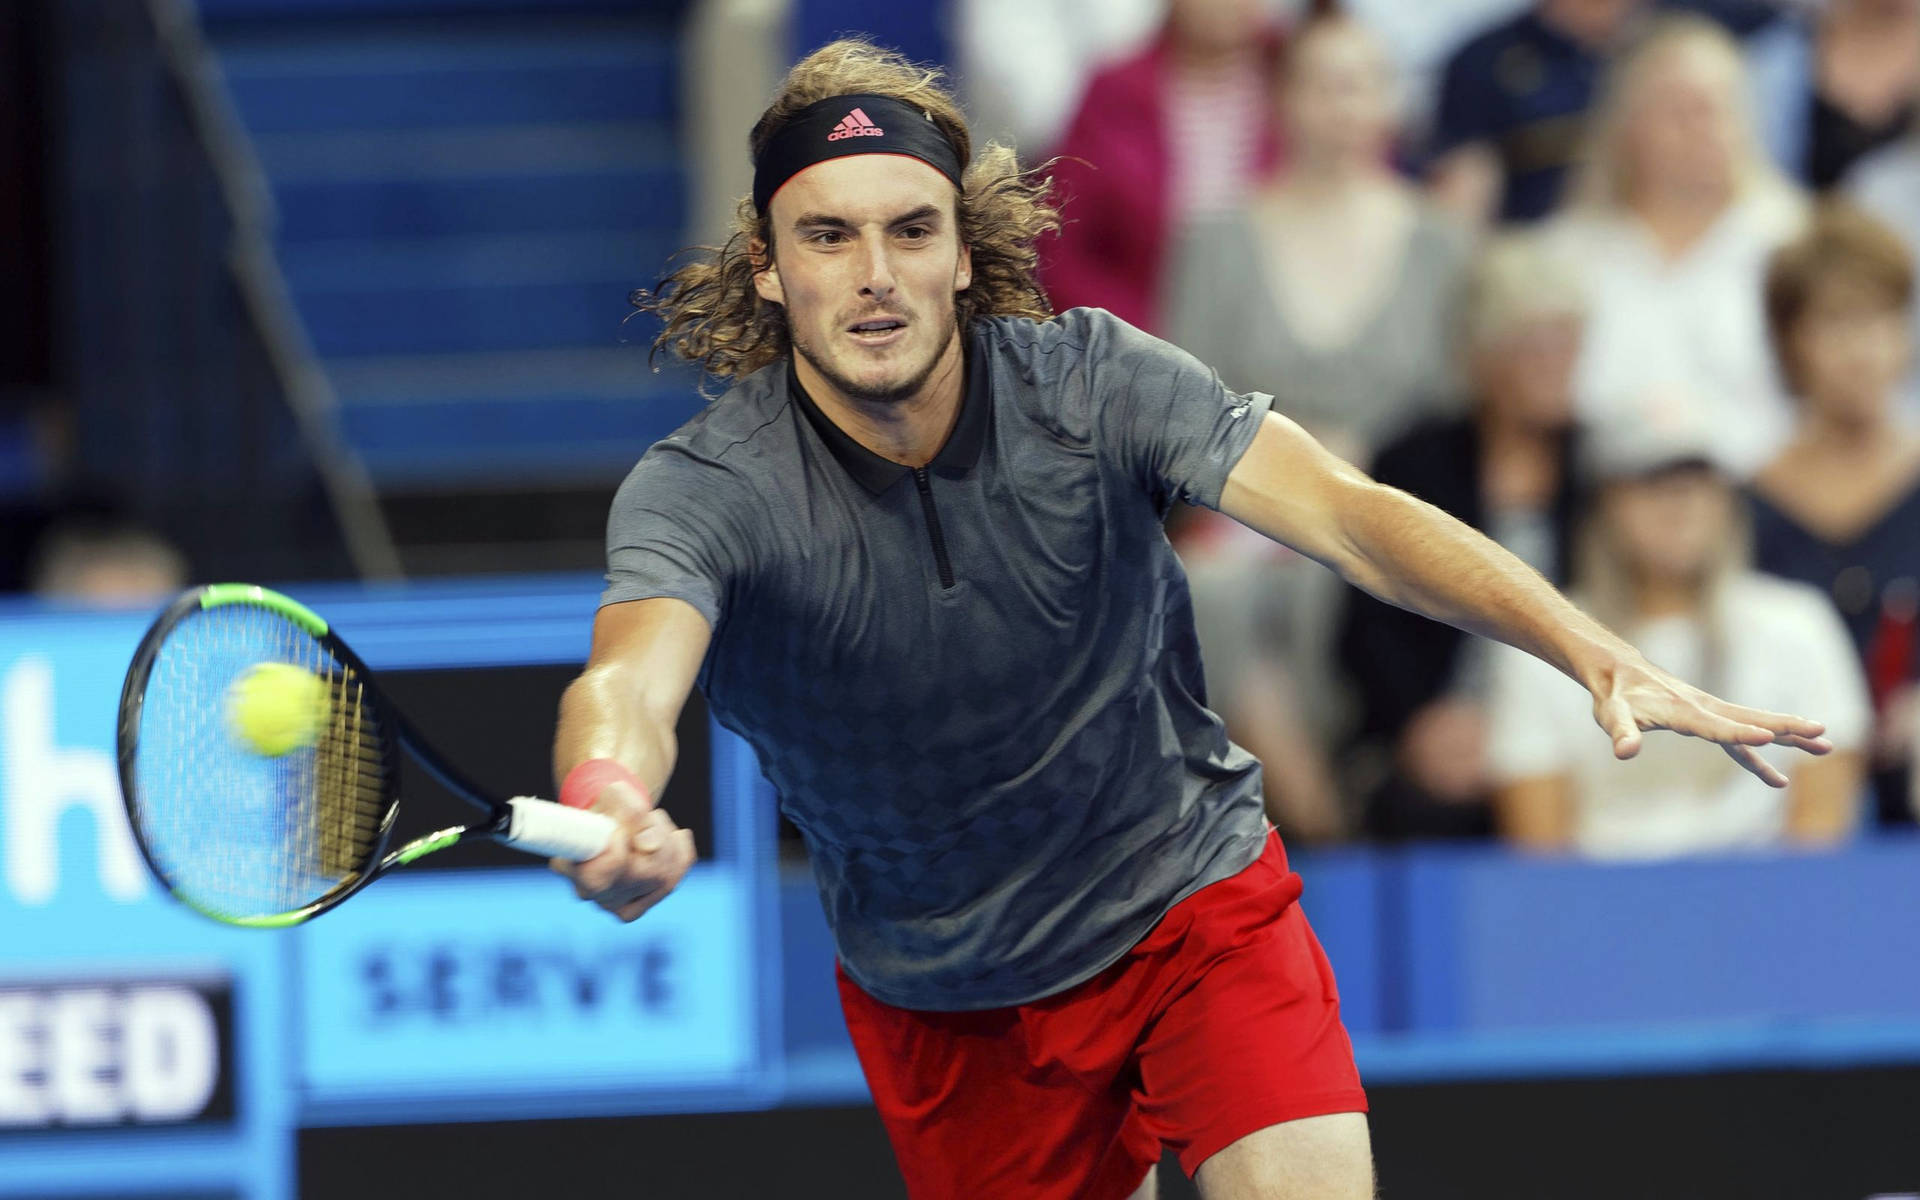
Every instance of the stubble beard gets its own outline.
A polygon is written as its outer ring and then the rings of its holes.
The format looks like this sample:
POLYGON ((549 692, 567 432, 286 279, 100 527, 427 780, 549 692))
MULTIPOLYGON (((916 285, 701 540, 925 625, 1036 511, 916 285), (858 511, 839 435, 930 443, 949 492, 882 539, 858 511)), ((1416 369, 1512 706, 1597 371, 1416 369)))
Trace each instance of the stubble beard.
MULTIPOLYGON (((925 362, 902 379, 876 388, 858 383, 834 367, 809 340, 794 333, 792 340, 793 351, 801 356, 842 396, 851 401, 880 405, 898 404, 918 395, 941 361, 950 339, 942 339, 933 346, 925 362)), ((954 329, 956 317, 954 307, 948 306, 943 327, 954 329)))

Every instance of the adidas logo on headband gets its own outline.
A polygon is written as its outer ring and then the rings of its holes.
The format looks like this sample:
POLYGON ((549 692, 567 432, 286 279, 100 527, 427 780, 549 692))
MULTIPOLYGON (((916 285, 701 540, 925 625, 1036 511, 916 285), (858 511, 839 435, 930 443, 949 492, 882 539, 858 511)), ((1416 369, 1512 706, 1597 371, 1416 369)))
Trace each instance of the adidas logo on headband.
POLYGON ((865 154, 885 154, 919 159, 961 188, 965 165, 957 147, 928 111, 894 97, 871 93, 850 93, 824 98, 806 106, 786 119, 754 157, 753 205, 764 217, 775 193, 794 175, 828 159, 865 154))
POLYGON ((835 141, 855 137, 869 136, 873 137, 884 136, 884 130, 873 123, 859 107, 855 107, 827 136, 827 141, 835 141))

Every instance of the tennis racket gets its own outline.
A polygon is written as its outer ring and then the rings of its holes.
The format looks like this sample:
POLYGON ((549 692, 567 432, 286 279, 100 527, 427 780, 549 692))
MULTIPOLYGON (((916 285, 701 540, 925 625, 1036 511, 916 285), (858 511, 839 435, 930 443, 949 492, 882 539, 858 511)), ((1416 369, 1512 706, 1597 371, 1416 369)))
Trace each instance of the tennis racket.
POLYGON ((528 797, 499 799, 473 785, 422 741, 377 689, 373 674, 317 614, 284 595, 244 583, 192 588, 160 613, 134 655, 121 696, 117 737, 120 781, 130 824, 148 866, 175 898, 196 912, 228 925, 276 929, 302 923, 340 904, 386 872, 468 839, 483 836, 535 855, 585 861, 605 849, 619 826, 607 816, 528 797), (484 815, 472 824, 447 828, 388 851, 399 803, 400 754, 405 753, 484 815), (262 664, 292 684, 308 726, 267 749, 234 726, 235 688, 262 664))

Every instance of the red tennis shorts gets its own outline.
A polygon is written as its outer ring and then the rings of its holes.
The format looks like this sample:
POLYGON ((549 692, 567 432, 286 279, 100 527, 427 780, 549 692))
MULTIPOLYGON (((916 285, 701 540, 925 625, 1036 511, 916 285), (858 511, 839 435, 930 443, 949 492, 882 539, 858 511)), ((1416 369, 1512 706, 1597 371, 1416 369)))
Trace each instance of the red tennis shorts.
POLYGON ((1290 1120, 1367 1108, 1328 962, 1297 902, 1302 888, 1274 834, 1253 865, 1182 900, 1126 955, 1090 980, 1033 1003, 995 1010, 948 1013, 901 1009, 875 1000, 840 972, 839 987, 852 1039, 913 1200, 1123 1200, 1170 1148, 1190 1176, 1211 1155, 1258 1129, 1290 1120))

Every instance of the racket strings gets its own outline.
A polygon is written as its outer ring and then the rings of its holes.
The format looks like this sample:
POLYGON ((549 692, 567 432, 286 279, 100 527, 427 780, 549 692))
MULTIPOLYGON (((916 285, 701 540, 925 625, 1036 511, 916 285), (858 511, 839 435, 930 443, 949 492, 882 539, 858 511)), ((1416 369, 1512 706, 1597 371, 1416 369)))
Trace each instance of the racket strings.
POLYGON ((328 719, 314 750, 313 816, 307 826, 312 835, 311 871, 321 876, 345 882, 369 866, 384 811, 384 776, 381 747, 367 728, 365 688, 350 667, 330 663, 339 670, 325 676, 329 706, 328 719))
POLYGON ((160 648, 148 682, 140 727, 135 818, 150 856, 175 892, 201 908, 229 917, 268 916, 300 909, 368 871, 388 802, 383 765, 389 734, 361 680, 322 643, 277 613, 244 603, 210 608, 188 616, 160 648), (261 662, 291 665, 318 677, 327 700, 327 712, 312 743, 274 757, 257 753, 235 736, 228 719, 229 694, 236 680, 261 662))

